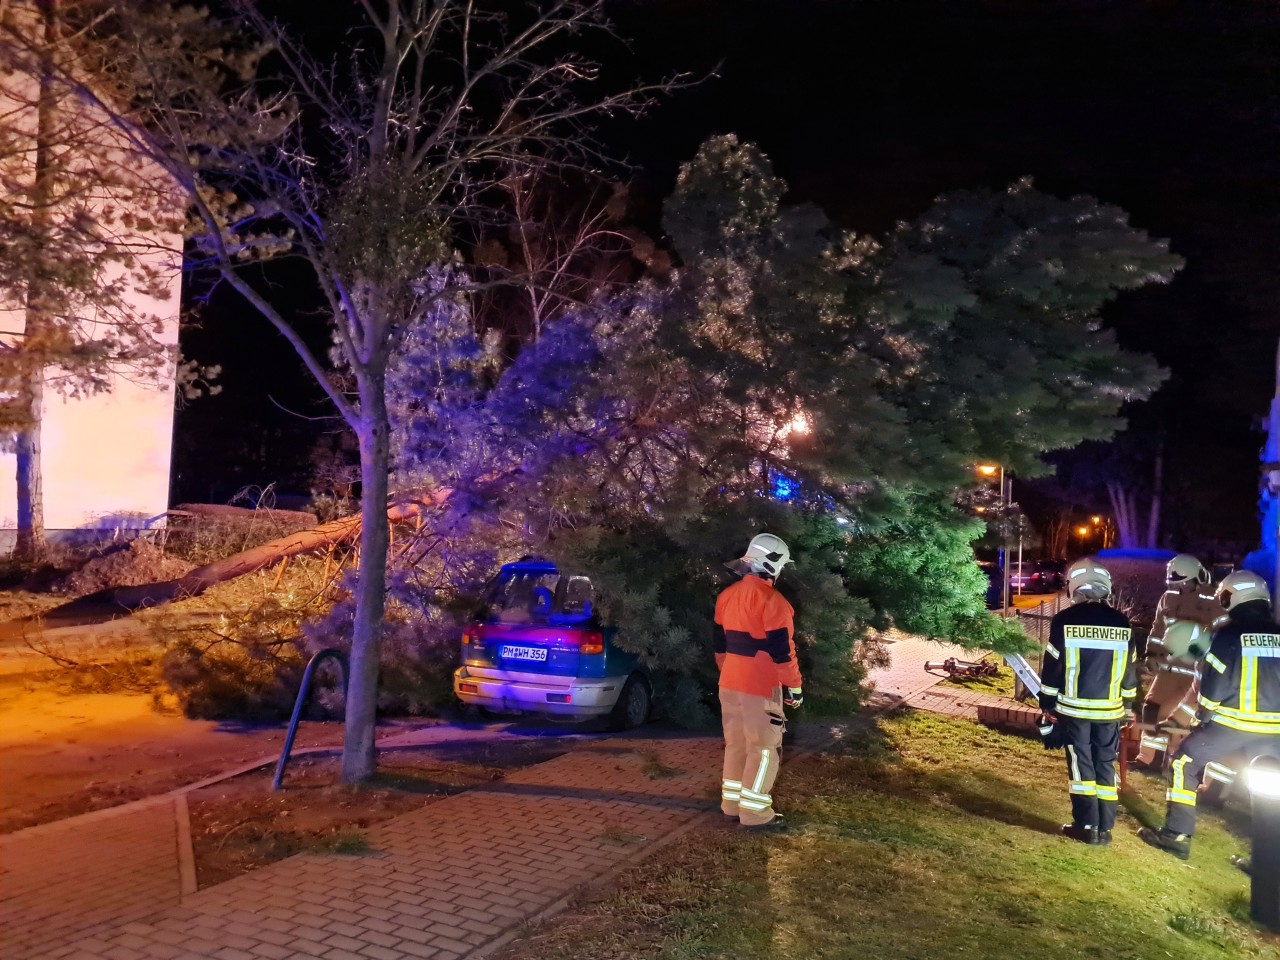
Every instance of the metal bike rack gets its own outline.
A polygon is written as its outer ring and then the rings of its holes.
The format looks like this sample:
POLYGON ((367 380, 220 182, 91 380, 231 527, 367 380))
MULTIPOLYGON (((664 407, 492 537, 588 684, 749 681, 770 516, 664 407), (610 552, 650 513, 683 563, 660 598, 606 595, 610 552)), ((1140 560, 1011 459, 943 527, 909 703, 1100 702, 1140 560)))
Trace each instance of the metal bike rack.
POLYGON ((327 658, 333 658, 339 664, 344 697, 348 689, 349 669, 346 655, 340 650, 335 648, 327 648, 315 654, 309 662, 303 674, 298 695, 272 785, 273 792, 279 790, 290 755, 300 717, 308 699, 311 681, 317 667, 327 658))

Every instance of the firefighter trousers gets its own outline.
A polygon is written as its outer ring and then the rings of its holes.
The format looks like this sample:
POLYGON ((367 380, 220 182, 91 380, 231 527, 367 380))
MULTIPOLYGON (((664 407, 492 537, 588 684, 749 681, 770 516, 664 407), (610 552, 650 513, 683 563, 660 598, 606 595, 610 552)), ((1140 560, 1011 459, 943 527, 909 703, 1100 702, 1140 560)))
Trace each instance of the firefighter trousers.
POLYGON ((1166 830, 1192 837, 1195 831, 1197 791, 1205 777, 1206 769, 1215 761, 1234 753, 1242 753, 1247 762, 1258 756, 1271 756, 1280 758, 1280 735, 1252 733, 1210 722, 1200 726, 1184 740, 1172 761, 1167 799, 1166 830))
POLYGON ((1115 823, 1118 796, 1116 773, 1120 725, 1118 721, 1091 721, 1060 715, 1057 722, 1064 725, 1063 734, 1068 769, 1073 823, 1076 827, 1095 827, 1101 831, 1110 831, 1115 823))
POLYGON ((737 816, 744 826, 758 826, 770 822, 776 815, 772 805, 771 789, 776 780, 780 763, 780 748, 785 727, 781 689, 776 687, 772 697, 757 696, 722 687, 719 691, 725 747, 722 777, 722 812, 728 816, 737 816))

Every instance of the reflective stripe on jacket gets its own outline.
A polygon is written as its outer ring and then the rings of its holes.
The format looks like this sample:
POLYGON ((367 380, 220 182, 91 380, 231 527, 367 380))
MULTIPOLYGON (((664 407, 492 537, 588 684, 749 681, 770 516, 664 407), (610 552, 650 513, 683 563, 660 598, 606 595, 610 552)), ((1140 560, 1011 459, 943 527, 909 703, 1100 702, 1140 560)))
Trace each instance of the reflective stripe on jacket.
POLYGON ((1102 722, 1120 720, 1125 716, 1126 706, 1136 695, 1136 657, 1129 620, 1125 615, 1104 603, 1087 602, 1074 605, 1053 617, 1042 673, 1041 705, 1043 709, 1079 719, 1102 722))
POLYGON ((794 642, 794 610, 787 601, 770 583, 756 576, 748 575, 722 592, 716 601, 714 647, 720 672, 720 686, 757 696, 770 697, 778 686, 802 687, 794 642))
POLYGON ((1214 633, 1210 650, 1203 661, 1199 703, 1213 714, 1213 723, 1250 733, 1280 735, 1280 626, 1267 617, 1265 602, 1255 601, 1237 608, 1227 625, 1214 633))

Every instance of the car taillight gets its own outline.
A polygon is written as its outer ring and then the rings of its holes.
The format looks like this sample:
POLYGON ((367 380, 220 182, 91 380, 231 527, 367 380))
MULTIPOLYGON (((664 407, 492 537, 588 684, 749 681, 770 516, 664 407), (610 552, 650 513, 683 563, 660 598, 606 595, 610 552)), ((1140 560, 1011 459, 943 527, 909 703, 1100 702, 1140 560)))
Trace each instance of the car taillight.
POLYGON ((467 646, 482 647, 484 638, 482 632, 477 628, 467 628, 462 635, 462 644, 467 646))
POLYGON ((583 633, 579 649, 581 654, 586 655, 599 655, 604 653, 604 642, 603 633, 596 631, 583 633))

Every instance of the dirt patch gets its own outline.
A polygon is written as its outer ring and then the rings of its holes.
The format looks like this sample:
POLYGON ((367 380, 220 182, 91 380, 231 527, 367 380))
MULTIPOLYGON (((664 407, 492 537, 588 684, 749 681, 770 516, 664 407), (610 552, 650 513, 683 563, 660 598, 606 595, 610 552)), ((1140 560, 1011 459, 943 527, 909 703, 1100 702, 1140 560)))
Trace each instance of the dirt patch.
MULTIPOLYGON (((151 695, 135 693, 73 694, 44 688, 30 689, 10 678, 0 678, 0 832, 4 833, 139 799, 190 784, 250 762, 278 754, 284 737, 284 725, 233 725, 191 720, 155 712, 151 695)), ((340 745, 343 734, 340 723, 303 723, 295 747, 340 745)))
POLYGON ((89 560, 82 566, 66 574, 51 584, 52 591, 65 595, 76 597, 98 592, 109 587, 132 586, 172 580, 182 576, 193 568, 191 564, 163 550, 149 541, 138 539, 105 552, 89 560))
POLYGON ((572 742, 556 738, 477 741, 385 752, 380 758, 378 775, 370 785, 356 789, 338 786, 338 760, 334 757, 303 757, 290 765, 282 792, 270 792, 272 770, 259 770, 189 794, 190 818, 198 884, 202 889, 298 853, 361 854, 377 848, 371 829, 380 823, 463 790, 500 780, 506 772, 554 758, 569 750, 572 742))

